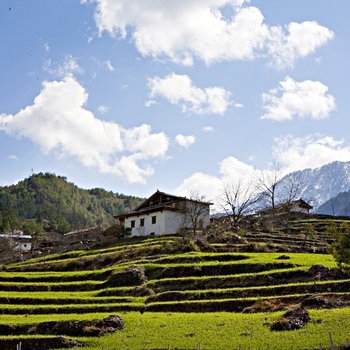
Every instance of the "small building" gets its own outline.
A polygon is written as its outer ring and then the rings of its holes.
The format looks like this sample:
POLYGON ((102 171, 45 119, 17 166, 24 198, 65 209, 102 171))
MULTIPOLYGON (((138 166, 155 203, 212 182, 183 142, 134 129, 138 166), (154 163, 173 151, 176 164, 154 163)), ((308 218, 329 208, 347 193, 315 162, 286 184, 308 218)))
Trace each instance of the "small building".
POLYGON ((13 249, 22 253, 25 253, 31 251, 32 247, 32 236, 28 235, 20 234, 0 234, 0 238, 5 239, 9 241, 13 247, 13 249))
POLYGON ((92 228, 81 229, 68 232, 64 234, 64 242, 69 248, 74 249, 78 249, 83 247, 87 247, 90 245, 96 244, 102 241, 103 238, 102 233, 103 231, 101 227, 90 227, 92 228))
MULTIPOLYGON (((300 213, 309 214, 310 210, 314 209, 313 208, 309 203, 300 198, 301 199, 296 200, 286 203, 282 203, 275 206, 275 214, 285 214, 293 212, 300 213)), ((272 207, 268 207, 263 209, 259 211, 258 212, 259 215, 267 215, 272 214, 273 210, 272 207)))
POLYGON ((178 233, 181 228, 185 228, 192 229, 194 219, 196 222, 196 228, 201 229, 205 228, 209 225, 210 219, 210 207, 211 203, 168 194, 157 190, 152 196, 147 199, 133 211, 123 213, 115 217, 124 228, 131 228, 131 236, 143 236, 152 235, 173 234, 178 233))

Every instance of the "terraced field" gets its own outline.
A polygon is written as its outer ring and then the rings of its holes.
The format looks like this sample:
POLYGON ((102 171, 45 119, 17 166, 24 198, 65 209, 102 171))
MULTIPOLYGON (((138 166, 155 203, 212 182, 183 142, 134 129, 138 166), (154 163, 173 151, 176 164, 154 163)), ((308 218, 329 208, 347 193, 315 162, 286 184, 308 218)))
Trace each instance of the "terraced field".
POLYGON ((14 344, 23 343, 22 348, 35 349, 52 340, 52 336, 44 332, 38 333, 22 332, 4 334, 4 327, 9 325, 17 329, 19 324, 32 326, 46 321, 83 320, 99 319, 111 314, 120 314, 125 322, 125 329, 114 334, 98 337, 78 337, 86 349, 221 349, 318 349, 321 343, 325 349, 329 345, 329 333, 335 345, 346 344, 350 320, 350 278, 336 270, 336 264, 331 255, 316 253, 292 253, 287 242, 292 239, 297 246, 309 248, 320 243, 326 249, 326 237, 322 241, 313 239, 305 243, 300 234, 294 233, 287 235, 277 234, 279 241, 262 241, 259 233, 255 238, 248 234, 242 242, 230 243, 207 243, 200 252, 198 245, 173 236, 133 240, 108 249, 70 252, 3 266, 0 272, 0 333, 0 349, 17 349, 14 344), (310 309, 312 321, 304 328, 296 331, 274 332, 269 329, 268 324, 281 315, 281 311, 293 304, 301 304, 310 309), (252 243, 259 247, 274 246, 275 252, 248 252, 252 243))

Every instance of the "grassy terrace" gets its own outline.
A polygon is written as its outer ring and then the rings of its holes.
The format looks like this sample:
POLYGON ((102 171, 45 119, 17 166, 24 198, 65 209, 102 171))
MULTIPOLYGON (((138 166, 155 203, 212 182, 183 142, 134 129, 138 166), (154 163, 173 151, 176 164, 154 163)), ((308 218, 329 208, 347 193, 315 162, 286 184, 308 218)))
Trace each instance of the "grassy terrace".
MULTIPOLYGON (((331 333, 335 344, 346 344, 348 337, 348 330, 350 326, 350 309, 321 310, 310 310, 312 321, 306 327, 300 330, 288 332, 271 332, 266 324, 272 322, 280 316, 281 312, 274 313, 240 314, 224 312, 191 314, 185 313, 148 313, 130 312, 123 315, 126 327, 123 331, 100 338, 80 338, 86 345, 83 349, 90 350, 113 349, 166 349, 170 348, 189 349, 195 349, 200 343, 201 349, 214 349, 218 350, 231 349, 268 349, 274 350, 287 349, 311 349, 319 347, 321 343, 324 348, 329 348, 329 341, 328 334, 331 333)), ((0 316, 0 323, 7 322, 12 323, 33 324, 47 320, 48 315, 30 315, 26 317, 16 315, 0 316)), ((98 319, 108 315, 108 313, 49 315, 51 320, 69 320, 98 319)), ((17 337, 18 341, 25 337, 17 337)), ((5 338, 10 337, 0 337, 0 341, 5 338)))
MULTIPOLYGON (((272 333, 266 325, 282 314, 276 312, 245 314, 239 312, 265 301, 282 308, 287 304, 301 302, 313 296, 324 297, 350 305, 350 277, 318 274, 310 268, 316 265, 331 269, 337 267, 333 257, 328 254, 283 252, 283 242, 291 241, 302 246, 304 239, 293 232, 288 238, 276 233, 263 233, 257 236, 249 235, 249 243, 211 244, 204 251, 194 250, 176 236, 125 241, 108 249, 68 252, 3 266, 0 272, 0 324, 33 324, 46 321, 79 320, 99 319, 112 313, 119 313, 125 321, 125 330, 99 338, 82 338, 86 349, 142 349, 195 348, 200 343, 202 349, 228 349, 227 344, 234 344, 234 348, 255 348, 259 345, 274 349, 281 349, 281 344, 293 345, 295 349, 302 349, 305 343, 316 348, 321 342, 328 347, 328 332, 331 331, 336 344, 346 343, 345 329, 350 326, 350 309, 310 310, 313 321, 300 331, 272 333), (276 245, 278 252, 248 252, 244 249, 252 242, 259 246, 261 237, 282 241, 276 245), (137 276, 128 275, 130 265, 137 276)), ((20 338, 20 336, 0 337, 0 349, 5 339, 20 338)), ((31 337, 43 337, 38 334, 31 337)))

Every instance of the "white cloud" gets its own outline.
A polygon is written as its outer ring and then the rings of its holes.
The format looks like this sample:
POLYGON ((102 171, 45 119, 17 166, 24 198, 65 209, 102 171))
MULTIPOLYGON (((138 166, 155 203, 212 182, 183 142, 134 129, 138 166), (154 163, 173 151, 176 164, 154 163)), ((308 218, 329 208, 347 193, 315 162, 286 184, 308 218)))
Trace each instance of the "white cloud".
POLYGON ((308 80, 300 82, 296 82, 291 77, 287 77, 282 81, 280 82, 278 88, 272 89, 269 92, 262 95, 264 114, 261 118, 280 121, 291 120, 296 117, 303 118, 320 119, 328 117, 329 115, 336 107, 335 99, 332 95, 328 94, 328 87, 320 82, 308 80))
POLYGON ((190 194, 195 192, 203 195, 210 200, 212 200, 218 196, 222 187, 222 182, 220 178, 207 174, 200 172, 196 172, 182 182, 181 185, 176 188, 175 191, 178 195, 186 196, 190 196, 190 194))
POLYGON ((97 107, 97 112, 101 114, 104 114, 109 112, 109 107, 104 105, 101 105, 97 107))
POLYGON ((50 51, 50 47, 48 43, 46 41, 43 46, 45 51, 48 52, 50 51))
POLYGON ((45 62, 43 67, 44 71, 45 71, 54 76, 59 78, 63 78, 67 76, 72 76, 77 73, 83 73, 84 71, 79 65, 77 59, 71 55, 68 55, 64 57, 63 62, 59 64, 54 62, 50 59, 45 62))
POLYGON ((191 145, 195 143, 195 137, 192 135, 184 136, 186 135, 178 134, 175 138, 176 142, 181 146, 185 148, 189 148, 191 145))
MULTIPOLYGON (((112 72, 116 71, 115 70, 115 68, 112 63, 109 59, 104 61, 99 59, 99 58, 92 56, 91 58, 93 62, 95 62, 98 67, 109 71, 112 72)), ((89 42, 91 42, 90 40, 89 42)))
POLYGON ((207 127, 203 127, 202 130, 202 131, 207 133, 215 131, 214 130, 214 128, 210 126, 205 126, 207 127))
POLYGON ((220 194, 225 184, 230 183, 237 183, 238 181, 247 182, 253 175, 254 171, 254 167, 243 162, 232 156, 230 156, 222 160, 219 164, 219 176, 212 176, 212 175, 200 172, 196 172, 182 182, 175 191, 182 195, 189 195, 193 190, 204 195, 211 200, 215 200, 220 194))
POLYGON ((84 108, 88 98, 87 92, 71 75, 60 81, 44 82, 42 90, 35 99, 33 104, 24 108, 14 115, 0 114, 0 129, 8 134, 29 139, 35 144, 39 146, 42 152, 46 154, 53 152, 59 157, 76 157, 85 167, 93 167, 102 173, 114 174, 123 177, 130 182, 145 183, 145 178, 153 173, 153 169, 146 161, 166 155, 168 147, 168 137, 163 133, 151 133, 150 125, 143 125, 130 129, 125 129, 115 122, 108 122, 96 118, 93 113, 84 108))
POLYGON ((290 136, 286 136, 281 138, 276 138, 274 141, 273 153, 275 158, 283 167, 285 173, 308 168, 316 168, 334 161, 350 161, 350 145, 346 145, 345 140, 337 140, 332 137, 317 134, 315 135, 310 135, 304 138, 294 138, 290 136))
POLYGON ((298 59, 310 54, 333 38, 334 34, 327 28, 312 21, 299 23, 291 22, 285 29, 280 26, 270 26, 266 23, 263 15, 257 7, 244 5, 250 1, 220 0, 175 0, 171 1, 163 0, 156 1, 152 0, 97 0, 95 18, 100 34, 105 31, 111 34, 126 39, 129 31, 138 50, 143 56, 160 57, 166 57, 174 62, 192 66, 195 57, 209 64, 225 60, 251 60, 259 56, 269 55, 275 65, 279 67, 292 65, 298 59), (225 15, 227 9, 231 10, 232 16, 225 15))
POLYGON ((9 156, 8 154, 8 159, 13 160, 18 160, 18 157, 16 155, 10 154, 9 156))
POLYGON ((162 78, 158 77, 150 78, 148 81, 148 85, 150 89, 150 97, 153 99, 158 96, 165 98, 172 104, 180 106, 183 112, 187 112, 199 114, 224 114, 228 108, 231 102, 230 100, 231 94, 230 92, 221 87, 210 87, 203 89, 196 87, 188 75, 179 75, 172 73, 162 78))
MULTIPOLYGON (((314 135, 310 135, 304 138, 295 138, 288 136, 275 139, 272 149, 272 155, 274 159, 281 167, 281 174, 287 174, 291 172, 308 168, 316 168, 334 161, 350 161, 350 145, 345 144, 345 140, 337 140, 330 136, 314 135)), ((252 189, 255 189, 254 180, 260 175, 269 176, 270 172, 269 163, 265 168, 259 169, 254 168, 253 166, 241 161, 235 157, 229 156, 219 163, 218 175, 215 176, 201 172, 196 172, 182 182, 175 191, 182 195, 188 195, 194 190, 205 195, 214 200, 219 196, 225 184, 238 182, 247 183, 252 182, 252 189)))
POLYGON ((286 66, 293 66, 296 60, 304 57, 315 52, 320 47, 324 45, 334 37, 334 33, 326 27, 320 25, 314 21, 308 21, 300 23, 293 22, 288 25, 287 29, 287 33, 280 27, 274 27, 271 31, 270 42, 268 45, 268 49, 272 56, 273 60, 273 64, 279 68, 282 68, 286 66))
POLYGON ((104 64, 107 70, 111 71, 111 72, 115 71, 115 69, 110 60, 108 60, 104 62, 104 64))
POLYGON ((244 104, 240 103, 236 103, 235 102, 234 107, 239 108, 243 108, 244 106, 244 104))
POLYGON ((150 107, 153 105, 157 104, 158 103, 154 100, 149 100, 145 102, 145 107, 149 108, 150 107))

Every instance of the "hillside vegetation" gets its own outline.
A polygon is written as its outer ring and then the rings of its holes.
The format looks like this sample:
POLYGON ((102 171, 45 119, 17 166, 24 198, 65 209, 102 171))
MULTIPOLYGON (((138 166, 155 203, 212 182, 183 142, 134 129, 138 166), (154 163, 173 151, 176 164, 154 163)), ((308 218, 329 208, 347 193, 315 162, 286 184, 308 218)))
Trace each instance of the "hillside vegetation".
POLYGON ((343 224, 342 220, 329 220, 323 221, 312 219, 290 221, 289 233, 281 227, 255 232, 242 231, 240 236, 231 232, 221 231, 219 227, 214 227, 204 235, 188 237, 168 236, 125 239, 113 247, 96 250, 74 251, 39 258, 4 266, 0 272, 0 333, 0 346, 11 340, 26 342, 26 329, 42 329, 30 334, 31 341, 45 341, 49 336, 46 328, 33 326, 51 320, 56 322, 100 319, 116 312, 126 321, 124 330, 105 336, 85 336, 76 338, 84 344, 84 349, 96 350, 105 349, 228 349, 305 349, 330 348, 329 333, 335 345, 346 344, 350 322, 350 276, 338 270, 332 255, 327 254, 328 244, 332 239, 327 228, 331 225, 336 228, 343 224), (276 332, 269 327, 292 305, 300 305, 309 310, 311 321, 299 330, 276 332), (313 235, 304 236, 311 226, 313 235))
POLYGON ((327 201, 318 208, 317 212, 321 214, 326 214, 342 216, 350 216, 350 192, 341 192, 335 197, 327 201))
POLYGON ((21 226, 23 220, 34 220, 40 223, 48 224, 60 232, 66 232, 72 229, 101 225, 106 227, 112 225, 114 221, 113 216, 119 213, 137 206, 142 200, 140 198, 118 194, 98 188, 88 190, 82 189, 67 181, 65 177, 59 176, 49 173, 40 173, 31 176, 15 185, 0 187, 0 229, 6 230, 13 228, 13 226, 21 226))

